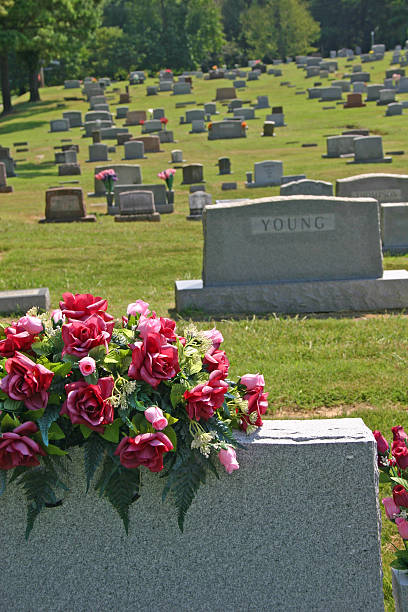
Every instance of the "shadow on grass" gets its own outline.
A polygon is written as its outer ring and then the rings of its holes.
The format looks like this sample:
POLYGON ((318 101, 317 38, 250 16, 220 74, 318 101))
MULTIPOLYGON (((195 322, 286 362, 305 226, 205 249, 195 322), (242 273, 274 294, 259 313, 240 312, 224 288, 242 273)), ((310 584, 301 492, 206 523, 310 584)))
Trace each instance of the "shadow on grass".
POLYGON ((56 165, 52 161, 48 161, 41 164, 27 163, 19 163, 16 170, 17 178, 33 178, 33 175, 38 176, 48 176, 57 177, 55 170, 56 165), (47 170, 53 168, 54 172, 47 172, 47 170))
POLYGON ((19 121, 18 123, 14 123, 7 125, 2 125, 0 128, 0 135, 4 135, 19 132, 26 131, 46 125, 49 122, 40 120, 35 121, 19 121))

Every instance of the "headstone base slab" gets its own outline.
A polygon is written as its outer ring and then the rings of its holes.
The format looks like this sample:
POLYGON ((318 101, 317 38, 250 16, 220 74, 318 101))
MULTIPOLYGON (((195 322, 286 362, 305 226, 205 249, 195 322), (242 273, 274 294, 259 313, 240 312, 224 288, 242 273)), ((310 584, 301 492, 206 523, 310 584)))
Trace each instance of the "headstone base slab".
POLYGON ((187 220, 192 221, 202 221, 202 215, 188 215, 186 218, 187 220))
POLYGON ((92 214, 83 217, 72 219, 67 218, 55 219, 48 219, 44 218, 39 220, 39 223, 61 223, 82 222, 96 222, 96 216, 92 214))
POLYGON ((292 314, 320 312, 365 311, 381 311, 391 309, 402 309, 408 307, 408 271, 404 270, 384 271, 382 278, 368 279, 292 282, 279 282, 267 284, 204 286, 202 280, 175 281, 176 311, 180 312, 189 308, 193 308, 214 313, 264 313, 271 312, 292 314))
POLYGON ((366 164, 373 163, 392 163, 392 157, 383 157, 385 158, 372 159, 368 159, 356 160, 348 161, 347 164, 355 164, 368 163, 366 164))
POLYGON ((0 291, 0 312, 4 313, 25 312, 35 306, 48 311, 50 307, 50 294, 48 288, 40 288, 36 289, 31 289, 8 291, 0 291))
POLYGON ((141 221, 160 222, 160 213, 156 212, 157 213, 148 214, 126 215, 115 215, 115 222, 134 222, 141 221))

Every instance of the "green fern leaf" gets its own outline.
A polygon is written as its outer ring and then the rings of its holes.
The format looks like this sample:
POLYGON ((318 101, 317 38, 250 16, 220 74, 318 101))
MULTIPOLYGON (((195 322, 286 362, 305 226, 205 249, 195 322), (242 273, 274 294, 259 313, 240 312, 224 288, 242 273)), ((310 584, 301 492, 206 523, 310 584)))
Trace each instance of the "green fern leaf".
POLYGON ((105 441, 96 433, 92 433, 88 439, 85 442, 83 446, 84 450, 84 464, 87 482, 86 488, 86 492, 88 492, 91 481, 103 457, 105 451, 106 445, 105 441))
POLYGON ((116 472, 114 478, 110 479, 105 489, 104 495, 116 510, 123 522, 126 533, 128 535, 129 521, 129 506, 139 497, 140 485, 140 468, 130 469, 120 466, 116 472))

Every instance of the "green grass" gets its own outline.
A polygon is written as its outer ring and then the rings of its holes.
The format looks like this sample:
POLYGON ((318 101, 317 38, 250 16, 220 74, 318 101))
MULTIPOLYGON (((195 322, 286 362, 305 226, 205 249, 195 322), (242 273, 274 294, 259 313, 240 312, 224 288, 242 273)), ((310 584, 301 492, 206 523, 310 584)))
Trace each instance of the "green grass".
MULTIPOLYGON (((175 176, 175 214, 162 216, 160 224, 117 224, 106 214, 102 200, 87 199, 88 213, 97 213, 96 224, 37 224, 45 209, 45 190, 65 180, 79 180, 85 194, 93 190, 93 169, 97 164, 87 164, 89 139, 85 139, 78 128, 59 134, 49 134, 49 121, 68 109, 88 111, 87 102, 64 102, 64 96, 81 96, 79 91, 53 87, 41 90, 42 102, 30 106, 25 95, 18 99, 14 113, 0 120, 0 144, 11 148, 18 165, 16 177, 8 180, 14 187, 14 194, 0 196, 0 290, 48 286, 54 308, 64 291, 88 292, 107 297, 111 314, 120 317, 129 302, 142 297, 160 314, 174 316, 174 280, 200 278, 202 265, 202 229, 200 224, 188 223, 188 186, 181 185, 181 170, 175 176), (54 147, 65 137, 80 145, 81 177, 60 177, 53 162, 54 147), (26 140, 29 144, 29 153, 15 153, 14 142, 26 140)), ((338 317, 238 317, 218 320, 216 324, 225 336, 225 347, 232 363, 232 374, 262 371, 270 397, 270 418, 323 417, 349 415, 362 417, 369 427, 388 431, 393 424, 407 425, 407 317, 403 312, 383 315, 362 315, 338 317)), ((241 98, 255 103, 257 95, 268 95, 271 106, 283 105, 287 127, 276 129, 276 138, 260 138, 267 110, 256 110, 257 119, 248 121, 247 139, 208 141, 206 134, 189 135, 190 126, 178 124, 186 109, 175 109, 176 103, 195 99, 197 105, 214 99, 216 88, 230 86, 230 81, 194 81, 194 90, 190 96, 172 96, 166 92, 154 97, 146 97, 146 85, 154 83, 152 78, 143 86, 132 86, 130 109, 164 108, 177 142, 162 145, 163 152, 133 162, 141 165, 144 183, 158 182, 157 173, 168 167, 171 149, 181 148, 188 163, 203 163, 207 190, 216 199, 278 195, 279 188, 256 189, 249 194, 244 185, 246 171, 253 170, 254 162, 270 159, 282 159, 285 174, 305 174, 308 178, 332 181, 356 174, 374 172, 406 173, 407 155, 395 156, 391 165, 348 165, 345 159, 321 159, 326 150, 325 137, 353 127, 366 128, 383 136, 384 152, 406 148, 406 117, 385 117, 385 108, 369 102, 365 108, 351 109, 307 99, 307 95, 295 95, 296 90, 310 88, 317 79, 304 79, 304 72, 291 65, 282 66, 283 77, 263 76, 236 93, 241 98), (232 161, 232 176, 218 176, 217 158, 228 155, 232 161), (222 192, 222 181, 238 181, 236 192, 222 192), (280 87, 280 81, 290 81, 296 88, 280 87), (302 143, 316 143, 317 147, 301 148, 302 143), (323 106, 336 106, 335 110, 323 110, 323 106)), ((387 610, 392 610, 389 564, 393 552, 387 541, 394 534, 395 528, 385 521, 383 530, 384 588, 387 610)), ((390 57, 387 53, 385 61, 362 65, 371 74, 371 83, 382 82, 390 57)), ((408 269, 408 256, 385 257, 384 264, 386 269, 408 269)), ((352 69, 340 58, 338 73, 329 77, 338 79, 352 69)), ((199 326, 208 328, 214 324, 211 318, 195 313, 199 326)), ((110 156, 118 164, 123 156, 123 147, 110 156)), ((218 103, 219 115, 212 120, 226 117, 226 107, 218 103)), ((115 108, 119 95, 111 90, 111 108, 115 108)), ((131 127, 130 132, 136 136, 141 132, 140 127, 131 127)), ((400 94, 397 99, 408 99, 408 94, 400 94)))

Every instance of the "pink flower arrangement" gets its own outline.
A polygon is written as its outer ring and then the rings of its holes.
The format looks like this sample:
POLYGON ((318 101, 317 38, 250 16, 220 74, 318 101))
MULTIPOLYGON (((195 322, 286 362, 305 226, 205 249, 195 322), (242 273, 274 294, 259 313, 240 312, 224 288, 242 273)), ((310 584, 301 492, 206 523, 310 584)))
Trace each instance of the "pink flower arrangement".
POLYGON ((157 174, 158 177, 165 181, 168 189, 170 192, 172 189, 173 183, 176 170, 172 168, 169 168, 157 174))
POLYGON ((104 183, 106 191, 109 194, 113 193, 113 183, 118 180, 115 171, 112 169, 106 169, 95 175, 96 180, 100 180, 104 183))
MULTIPOLYGON (((20 471, 24 467, 24 483, 38 489, 38 500, 58 496, 57 487, 65 488, 65 473, 54 479, 59 466, 54 457, 68 454, 73 446, 83 449, 87 488, 101 462, 105 477, 96 484, 101 496, 114 504, 126 527, 129 507, 140 493, 141 470, 164 473, 165 492, 172 492, 179 512, 179 527, 183 528, 186 495, 191 500, 191 490, 196 490, 196 478, 203 482, 216 457, 229 475, 239 469, 233 428, 250 434, 261 425, 267 406, 263 375, 247 373, 235 382, 228 379, 229 359, 222 347, 223 335, 215 328, 200 332, 191 324, 179 335, 175 320, 158 316, 146 301, 137 299, 129 304, 120 324, 108 312, 108 300, 90 293, 76 294, 65 292, 57 309, 39 317, 29 313, 5 329, 0 328, 0 449, 0 483, 20 483, 20 471), (18 469, 8 480, 3 471, 18 469), (117 496, 119 478, 121 495, 117 496)), ((392 517, 407 502, 408 492, 395 487, 388 511, 392 517)), ((407 434, 400 428, 394 428, 393 452, 405 462, 401 449, 407 434)), ((173 179, 174 169, 163 171, 161 178, 173 179)), ((386 448, 379 434, 378 439, 382 449, 386 448)), ((35 512, 40 512, 45 504, 39 504, 35 512)), ((30 520, 27 535, 34 524, 30 520)))

